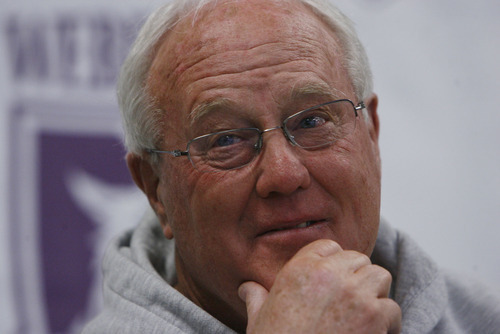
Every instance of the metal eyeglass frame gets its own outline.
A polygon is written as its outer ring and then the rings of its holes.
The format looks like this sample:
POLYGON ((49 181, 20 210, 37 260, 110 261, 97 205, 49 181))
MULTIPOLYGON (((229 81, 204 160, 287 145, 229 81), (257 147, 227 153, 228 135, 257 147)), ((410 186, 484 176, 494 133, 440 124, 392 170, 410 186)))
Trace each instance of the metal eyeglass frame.
MULTIPOLYGON (((199 170, 193 162, 190 156, 189 151, 191 143, 198 140, 209 136, 231 132, 237 130, 244 130, 248 129, 257 130, 259 134, 259 139, 255 148, 259 152, 263 145, 262 134, 278 129, 281 129, 285 137, 292 145, 307 149, 310 148, 320 147, 328 144, 319 145, 314 147, 304 147, 297 143, 294 139, 288 132, 286 125, 286 121, 300 114, 327 105, 344 101, 348 101, 353 107, 356 119, 358 116, 358 111, 365 109, 366 107, 363 101, 359 102, 356 106, 350 99, 339 99, 320 104, 300 111, 289 116, 279 125, 274 127, 262 130, 255 128, 243 128, 233 129, 210 133, 193 138, 188 142, 184 151, 177 149, 171 151, 154 149, 145 149, 146 152, 151 154, 153 153, 168 154, 175 157, 187 156, 194 168, 199 170)), ((221 169, 218 171, 224 171, 233 169, 237 169, 249 164, 255 157, 247 163, 240 166, 229 169, 221 169)))

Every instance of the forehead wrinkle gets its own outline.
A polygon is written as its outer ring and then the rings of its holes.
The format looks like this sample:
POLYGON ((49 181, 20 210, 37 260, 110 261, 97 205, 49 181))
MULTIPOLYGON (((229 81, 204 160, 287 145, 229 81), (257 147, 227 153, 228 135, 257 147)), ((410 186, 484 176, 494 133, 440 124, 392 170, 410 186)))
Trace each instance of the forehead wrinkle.
POLYGON ((179 81, 182 80, 182 75, 193 75, 193 84, 200 80, 225 75, 236 75, 266 68, 271 68, 294 62, 309 61, 313 61, 313 56, 311 50, 300 45, 296 42, 271 42, 267 42, 247 48, 239 47, 241 48, 230 50, 219 50, 212 47, 209 51, 199 50, 195 50, 192 54, 199 52, 196 58, 182 61, 174 68, 172 72, 179 81), (240 61, 245 58, 245 62, 240 61))
POLYGON ((180 38, 174 38, 174 53, 177 59, 171 69, 172 77, 179 81, 184 74, 195 73, 195 79, 209 77, 223 67, 223 71, 218 74, 249 71, 260 67, 264 64, 268 66, 277 65, 283 61, 306 60, 314 61, 318 56, 324 57, 324 38, 325 31, 314 31, 315 36, 311 37, 313 28, 299 30, 283 31, 279 38, 274 38, 270 35, 264 40, 257 42, 249 43, 248 39, 232 36, 223 36, 222 42, 218 33, 213 34, 201 33, 199 27, 191 28, 182 33, 180 38), (184 42, 189 31, 189 36, 197 36, 190 42, 184 42), (288 58, 281 58, 285 53, 288 58), (319 39, 317 34, 322 35, 319 39), (245 58, 245 62, 240 61, 245 58))

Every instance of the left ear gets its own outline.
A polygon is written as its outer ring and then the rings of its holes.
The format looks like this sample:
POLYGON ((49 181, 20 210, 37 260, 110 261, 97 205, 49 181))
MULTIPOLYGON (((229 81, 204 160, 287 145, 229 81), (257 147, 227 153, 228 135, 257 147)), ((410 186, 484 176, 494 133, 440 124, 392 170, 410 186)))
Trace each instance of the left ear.
POLYGON ((155 212, 162 226, 165 237, 169 239, 173 239, 173 234, 171 226, 167 218, 166 209, 160 195, 160 186, 161 188, 160 177, 161 173, 158 168, 153 165, 149 160, 139 155, 131 153, 128 153, 126 157, 127 165, 134 181, 139 188, 144 192, 148 199, 151 206, 155 212))
POLYGON ((366 105, 366 111, 370 120, 370 124, 367 124, 369 129, 371 140, 377 143, 378 142, 380 126, 379 121, 378 112, 377 114, 378 102, 378 97, 376 94, 372 94, 370 98, 367 100, 366 105))

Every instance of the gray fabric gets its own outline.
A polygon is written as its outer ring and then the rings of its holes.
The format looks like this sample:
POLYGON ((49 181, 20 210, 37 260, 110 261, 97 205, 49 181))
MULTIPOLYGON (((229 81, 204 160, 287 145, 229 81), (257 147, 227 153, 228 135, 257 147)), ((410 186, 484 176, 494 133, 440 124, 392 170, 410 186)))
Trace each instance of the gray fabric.
POLYGON ((474 279, 463 277, 440 270, 434 262, 420 249, 416 243, 403 233, 392 228, 387 224, 382 222, 379 229, 379 233, 375 249, 371 261, 385 268, 393 275, 393 283, 391 296, 400 306, 403 314, 402 333, 408 334, 417 333, 451 333, 456 334, 463 333, 500 334, 500 297, 494 294, 493 290, 482 285, 474 279))
MULTIPOLYGON (((235 333, 175 290, 170 284, 175 284, 175 268, 173 256, 174 243, 164 238, 159 225, 153 213, 149 213, 137 228, 115 239, 108 249, 103 262, 104 286, 104 311, 85 328, 83 334, 110 333, 235 333)), ((403 314, 403 333, 500 333, 500 303, 485 289, 470 281, 444 274, 409 238, 382 222, 372 260, 390 271, 394 280, 391 295, 401 307, 403 314)))
POLYGON ((103 265, 104 287, 104 311, 86 327, 82 333, 89 334, 105 333, 136 334, 187 333, 235 333, 182 295, 169 284, 175 284, 175 272, 173 254, 174 243, 169 241, 164 237, 154 214, 150 212, 145 217, 139 226, 133 231, 128 232, 113 241, 104 256, 103 265))

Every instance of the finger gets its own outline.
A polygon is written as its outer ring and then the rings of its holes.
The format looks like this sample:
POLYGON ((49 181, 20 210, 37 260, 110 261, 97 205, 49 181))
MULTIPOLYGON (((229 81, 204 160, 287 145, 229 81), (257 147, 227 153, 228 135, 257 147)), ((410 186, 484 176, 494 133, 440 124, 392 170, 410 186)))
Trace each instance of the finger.
POLYGON ((388 334, 398 334, 401 332, 402 322, 402 314, 401 310, 399 306, 395 301, 388 298, 383 298, 385 299, 380 299, 381 308, 385 310, 386 320, 387 322, 386 326, 388 334))
POLYGON ((333 257, 331 257, 334 262, 337 266, 341 266, 347 270, 351 272, 355 272, 362 268, 366 266, 370 266, 372 264, 370 258, 364 254, 360 253, 356 251, 348 250, 349 251, 344 251, 336 253, 333 257))
POLYGON ((356 276, 361 277, 361 279, 365 281, 364 286, 365 288, 369 288, 373 292, 375 297, 380 298, 387 298, 389 295, 392 282, 392 277, 389 271, 384 268, 377 265, 368 265, 361 268, 355 272, 356 276))
POLYGON ((314 256, 324 257, 332 255, 342 251, 341 246, 333 240, 325 239, 321 239, 310 243, 299 250, 294 257, 297 258, 305 257, 314 256))
POLYGON ((261 285, 257 283, 252 281, 248 281, 241 284, 238 290, 238 294, 241 299, 245 302, 247 310, 248 322, 248 327, 252 327, 263 304, 267 298, 269 292, 261 285))

